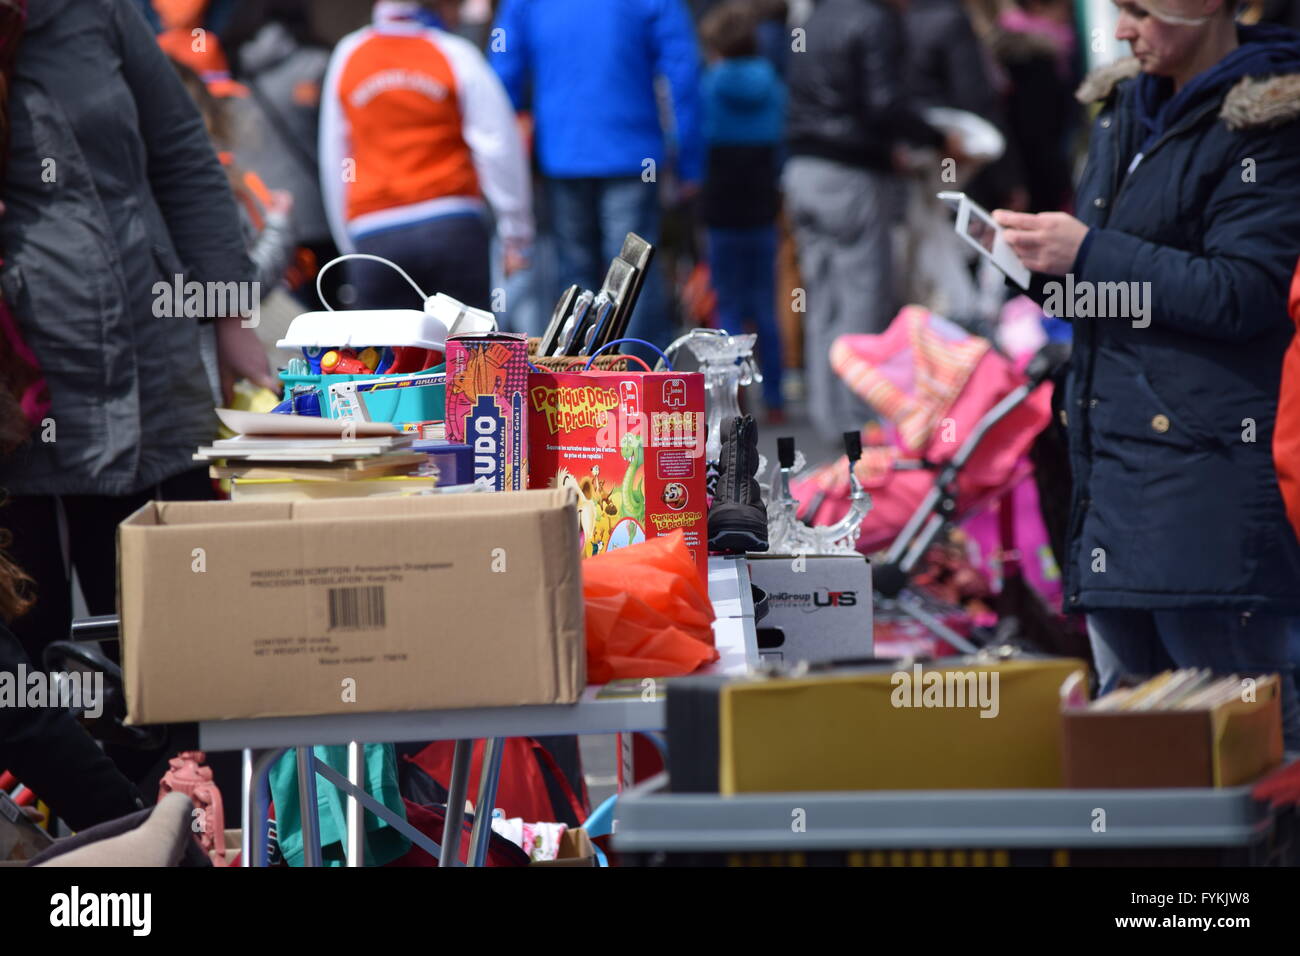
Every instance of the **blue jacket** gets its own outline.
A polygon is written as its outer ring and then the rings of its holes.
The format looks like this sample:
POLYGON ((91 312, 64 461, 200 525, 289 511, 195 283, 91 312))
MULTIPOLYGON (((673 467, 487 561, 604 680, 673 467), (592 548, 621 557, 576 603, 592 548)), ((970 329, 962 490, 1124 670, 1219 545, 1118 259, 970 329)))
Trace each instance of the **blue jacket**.
POLYGON ((702 85, 702 97, 704 108, 704 136, 708 145, 776 145, 783 139, 786 93, 775 69, 769 61, 759 56, 721 61, 706 71, 702 85))
POLYGON ((786 90, 768 59, 754 57, 724 60, 707 70, 702 86, 705 139, 708 145, 707 166, 700 211, 704 221, 710 228, 743 229, 770 227, 778 215, 780 198, 778 184, 785 113, 786 90))
POLYGON ((1242 43, 1275 45, 1264 70, 1253 49, 1236 56, 1246 70, 1209 70, 1172 103, 1153 77, 1137 77, 1136 61, 1122 61, 1088 77, 1078 98, 1101 103, 1078 196, 1079 215, 1092 229, 1072 276, 1077 283, 1148 283, 1147 317, 1077 318, 1066 403, 1074 484, 1066 577, 1066 608, 1232 608, 1283 611, 1300 610, 1300 544, 1287 522, 1271 455, 1282 359, 1293 331, 1286 309, 1286 289, 1300 247, 1300 35, 1264 27, 1240 29, 1242 43))
POLYGON ((666 147, 654 89, 655 76, 663 75, 668 83, 676 129, 673 139, 678 143, 677 172, 682 181, 698 182, 704 164, 699 112, 699 57, 693 25, 681 0, 503 0, 488 46, 488 56, 518 110, 531 106, 535 120, 537 153, 543 174, 558 178, 642 175, 647 158, 662 166, 666 147))

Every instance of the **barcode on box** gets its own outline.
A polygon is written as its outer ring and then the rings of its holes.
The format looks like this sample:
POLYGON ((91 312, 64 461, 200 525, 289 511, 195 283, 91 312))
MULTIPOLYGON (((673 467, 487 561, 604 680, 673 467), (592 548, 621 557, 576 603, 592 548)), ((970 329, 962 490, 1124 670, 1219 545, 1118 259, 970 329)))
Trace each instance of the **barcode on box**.
POLYGON ((385 589, 381 586, 370 587, 332 588, 328 590, 329 629, 379 629, 385 627, 385 589))

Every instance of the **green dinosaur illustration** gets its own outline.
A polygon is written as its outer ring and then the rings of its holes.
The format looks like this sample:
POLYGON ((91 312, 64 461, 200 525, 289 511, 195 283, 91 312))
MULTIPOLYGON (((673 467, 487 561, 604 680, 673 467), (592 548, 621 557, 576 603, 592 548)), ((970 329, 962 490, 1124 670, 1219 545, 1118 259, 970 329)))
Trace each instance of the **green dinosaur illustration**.
POLYGON ((633 518, 640 526, 645 524, 645 500, 642 488, 637 487, 637 480, 642 470, 644 455, 641 437, 633 434, 625 434, 621 441, 621 455, 628 463, 622 486, 622 509, 625 516, 633 518))

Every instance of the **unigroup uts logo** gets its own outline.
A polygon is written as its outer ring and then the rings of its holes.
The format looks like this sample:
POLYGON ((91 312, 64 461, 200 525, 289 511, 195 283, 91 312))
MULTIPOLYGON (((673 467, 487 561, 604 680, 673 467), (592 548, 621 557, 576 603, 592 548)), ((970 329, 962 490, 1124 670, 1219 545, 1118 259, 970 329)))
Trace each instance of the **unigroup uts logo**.
POLYGON ((663 503, 674 511, 680 511, 686 507, 689 499, 689 493, 687 488, 682 482, 671 482, 664 489, 662 496, 663 503))

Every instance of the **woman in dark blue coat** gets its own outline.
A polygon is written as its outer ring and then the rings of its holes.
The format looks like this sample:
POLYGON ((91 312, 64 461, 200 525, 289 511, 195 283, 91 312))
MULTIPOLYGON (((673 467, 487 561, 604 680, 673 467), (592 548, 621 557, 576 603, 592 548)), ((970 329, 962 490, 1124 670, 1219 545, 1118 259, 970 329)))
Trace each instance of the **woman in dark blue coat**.
POLYGON ((1300 544, 1287 522, 1270 453, 1283 355, 1292 334, 1286 308, 1287 282, 1300 251, 1300 35, 1280 28, 1237 26, 1230 0, 1121 0, 1116 38, 1130 43, 1135 56, 1094 72, 1080 89, 1080 100, 1101 103, 1078 196, 1080 220, 1063 213, 995 213, 1015 251, 1032 270, 1047 311, 1074 320, 1075 340, 1065 407, 1074 477, 1070 539, 1066 564, 1066 610, 1085 611, 1104 692, 1124 673, 1151 673, 1178 665, 1246 675, 1281 672, 1287 746, 1300 749, 1300 715, 1285 644, 1288 621, 1300 611, 1300 544))

